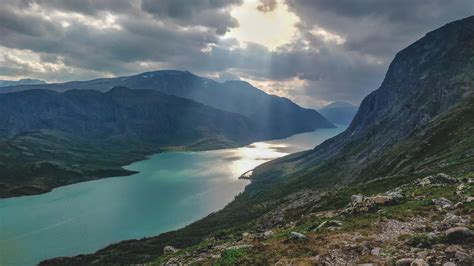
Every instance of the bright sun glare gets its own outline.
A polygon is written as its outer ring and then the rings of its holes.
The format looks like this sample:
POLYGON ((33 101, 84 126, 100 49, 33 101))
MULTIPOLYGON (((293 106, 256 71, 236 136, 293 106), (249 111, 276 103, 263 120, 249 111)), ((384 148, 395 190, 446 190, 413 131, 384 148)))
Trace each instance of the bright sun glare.
POLYGON ((300 21, 297 16, 289 11, 287 6, 281 1, 279 1, 276 9, 270 12, 262 12, 256 9, 260 2, 257 0, 247 0, 240 6, 236 7, 231 11, 231 15, 238 20, 239 27, 233 29, 225 36, 236 38, 242 43, 251 42, 257 43, 265 46, 271 50, 273 50, 282 45, 288 43, 292 40, 296 31, 295 24, 300 21))
POLYGON ((286 155, 289 153, 278 151, 278 148, 283 148, 287 146, 283 145, 279 145, 263 142, 258 142, 245 147, 238 148, 235 155, 239 157, 239 159, 232 162, 231 168, 235 176, 237 177, 267 161, 281 157, 286 155))

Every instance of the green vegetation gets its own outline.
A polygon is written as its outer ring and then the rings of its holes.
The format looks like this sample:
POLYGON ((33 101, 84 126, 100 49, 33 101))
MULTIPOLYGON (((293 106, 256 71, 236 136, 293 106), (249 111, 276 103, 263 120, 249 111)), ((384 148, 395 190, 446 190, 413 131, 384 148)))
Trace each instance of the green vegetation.
POLYGON ((409 237, 408 242, 408 244, 414 247, 423 248, 429 248, 436 244, 440 242, 440 241, 441 240, 436 237, 432 238, 426 233, 420 233, 409 237))
POLYGON ((247 248, 239 248, 235 249, 225 250, 222 254, 220 258, 216 261, 215 265, 220 265, 224 266, 229 265, 238 265, 237 263, 243 258, 247 255, 247 248))

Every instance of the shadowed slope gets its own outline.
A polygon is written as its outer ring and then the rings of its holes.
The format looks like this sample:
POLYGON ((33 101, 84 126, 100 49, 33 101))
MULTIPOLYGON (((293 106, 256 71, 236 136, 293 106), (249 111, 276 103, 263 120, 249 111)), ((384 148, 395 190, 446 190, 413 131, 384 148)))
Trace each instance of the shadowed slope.
POLYGON ((257 126, 259 131, 270 138, 283 138, 297 133, 313 131, 318 128, 328 128, 335 127, 315 110, 303 108, 285 98, 267 94, 244 81, 230 81, 222 83, 198 76, 186 71, 166 70, 143 73, 128 77, 108 78, 85 81, 76 81, 64 83, 26 86, 4 87, 0 92, 18 91, 28 89, 48 89, 58 91, 64 91, 73 89, 80 90, 92 90, 107 91, 116 86, 124 86, 134 89, 143 89, 156 90, 168 94, 193 100, 215 108, 243 115, 252 120, 257 126))
POLYGON ((120 167, 135 160, 143 159, 144 155, 156 152, 167 146, 191 146, 195 149, 215 149, 246 144, 262 138, 254 123, 244 116, 215 109, 193 101, 149 90, 133 90, 123 87, 116 87, 108 92, 102 93, 98 91, 78 90, 61 93, 48 90, 31 90, 14 93, 0 94, 0 197, 5 197, 45 192, 53 187, 106 176, 131 174, 124 170, 120 167))

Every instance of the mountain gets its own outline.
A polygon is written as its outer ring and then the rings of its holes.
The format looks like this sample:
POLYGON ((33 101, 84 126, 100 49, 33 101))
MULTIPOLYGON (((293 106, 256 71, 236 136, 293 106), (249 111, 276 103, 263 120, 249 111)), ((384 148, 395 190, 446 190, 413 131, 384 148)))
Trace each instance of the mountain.
POLYGON ((42 80, 35 79, 31 79, 27 78, 28 79, 21 79, 17 81, 5 80, 0 80, 0 87, 14 86, 23 85, 31 85, 42 84, 46 84, 46 82, 42 80))
POLYGON ((317 110, 321 114, 332 123, 337 124, 349 125, 350 124, 358 109, 358 107, 351 104, 347 102, 336 101, 325 106, 317 110))
POLYGON ((297 133, 312 131, 319 128, 335 127, 315 110, 303 108, 285 98, 267 94, 243 81, 229 81, 222 83, 198 76, 186 71, 165 70, 161 71, 148 72, 133 76, 113 78, 106 78, 87 81, 77 81, 55 84, 19 86, 4 88, 0 92, 9 92, 30 89, 48 89, 57 91, 78 90, 90 90, 107 91, 116 86, 124 86, 134 89, 143 89, 156 90, 168 94, 193 100, 215 108, 243 115, 249 118, 259 127, 259 131, 276 138, 282 138, 297 133))
POLYGON ((222 210, 179 230, 165 233, 157 237, 126 241, 107 247, 93 254, 45 261, 42 265, 135 263, 244 264, 290 264, 386 263, 400 265, 455 262, 461 265, 471 265, 473 236, 472 226, 474 181, 474 60, 474 16, 450 23, 430 33, 398 53, 392 62, 380 87, 365 98, 352 122, 346 131, 311 150, 287 156, 262 165, 254 169, 251 184, 231 203, 222 210), (169 252, 163 255, 165 245, 182 249, 175 253, 169 252))
POLYGON ((132 90, 125 87, 116 87, 105 93, 89 90, 73 90, 60 93, 55 91, 38 89, 12 93, 0 94, 0 197, 39 193, 47 191, 53 187, 106 176, 131 174, 120 167, 169 146, 191 146, 195 149, 219 148, 246 144, 262 138, 253 122, 241 115, 220 110, 186 99, 173 96, 150 90, 132 90))
MULTIPOLYGON (((313 150, 281 159, 261 167, 254 172, 262 176, 285 176, 291 174, 293 179, 298 179, 303 183, 311 183, 323 180, 333 183, 349 183, 362 178, 370 178, 399 172, 399 165, 394 164, 392 168, 379 168, 378 163, 391 153, 392 149, 414 137, 432 120, 472 95, 473 91, 474 63, 471 59, 474 53, 474 17, 454 22, 432 32, 398 53, 390 65, 384 80, 380 87, 365 98, 352 122, 347 130, 334 138, 327 141, 313 150), (337 173, 338 177, 326 178, 337 173), (373 175, 375 168, 377 175, 373 175)), ((412 169, 405 164, 403 172, 415 172, 424 170, 416 167, 412 169)), ((442 170, 443 165, 432 161, 429 166, 442 170)), ((405 158, 401 153, 398 159, 405 158)), ((423 167, 429 169, 428 165, 423 167)))

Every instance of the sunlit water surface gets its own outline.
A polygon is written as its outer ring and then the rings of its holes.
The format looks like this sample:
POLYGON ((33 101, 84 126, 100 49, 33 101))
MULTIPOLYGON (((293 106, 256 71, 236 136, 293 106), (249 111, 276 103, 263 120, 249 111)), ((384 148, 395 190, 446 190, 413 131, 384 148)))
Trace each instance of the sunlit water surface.
POLYGON ((50 193, 34 196, 22 197, 0 200, 0 265, 33 265, 45 259, 60 256, 68 256, 92 252, 118 241, 156 235, 163 232, 182 227, 211 213, 222 208, 244 189, 249 181, 237 178, 242 174, 267 161, 295 152, 311 148, 325 140, 341 132, 345 128, 341 126, 335 129, 323 129, 308 133, 298 134, 285 139, 253 143, 245 147, 212 151, 196 152, 168 152, 152 155, 148 159, 131 164, 124 168, 140 172, 131 176, 110 178, 76 184, 55 189, 50 193))

